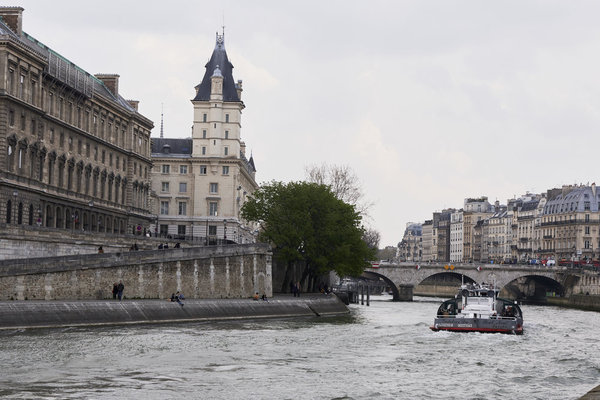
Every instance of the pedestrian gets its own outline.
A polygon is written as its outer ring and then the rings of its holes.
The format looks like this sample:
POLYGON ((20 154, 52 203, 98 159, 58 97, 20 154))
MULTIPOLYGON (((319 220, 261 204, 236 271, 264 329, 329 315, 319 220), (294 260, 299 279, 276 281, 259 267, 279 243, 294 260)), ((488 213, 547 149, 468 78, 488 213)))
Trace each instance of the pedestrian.
POLYGON ((264 301, 268 302, 268 299, 265 293, 263 293, 263 295, 261 297, 262 301, 264 301))
POLYGON ((103 247, 101 246, 99 246, 98 251, 99 255, 100 254, 104 253, 103 247))
POLYGON ((121 280, 119 283, 117 287, 117 296, 120 302, 122 299, 124 289, 124 285, 121 280))
POLYGON ((159 250, 164 248, 163 242, 162 244, 161 242, 158 246, 158 248, 159 250))
POLYGON ((181 246, 179 242, 178 242, 175 244, 175 248, 180 248, 181 246))
POLYGON ((297 285, 297 296, 300 297, 301 287, 300 281, 298 281, 296 287, 297 285))
POLYGON ((175 300, 179 305, 183 307, 184 305, 182 301, 182 300, 186 298, 183 295, 183 294, 178 291, 175 295, 175 300))
POLYGON ((118 284, 115 282, 113 286, 112 292, 113 296, 113 299, 116 299, 117 298, 118 288, 118 284))
POLYGON ((169 247, 168 243, 165 243, 164 245, 164 249, 168 249, 169 247))
POLYGON ((138 245, 136 244, 138 243, 134 243, 134 247, 133 245, 135 251, 138 251, 139 249, 138 245))

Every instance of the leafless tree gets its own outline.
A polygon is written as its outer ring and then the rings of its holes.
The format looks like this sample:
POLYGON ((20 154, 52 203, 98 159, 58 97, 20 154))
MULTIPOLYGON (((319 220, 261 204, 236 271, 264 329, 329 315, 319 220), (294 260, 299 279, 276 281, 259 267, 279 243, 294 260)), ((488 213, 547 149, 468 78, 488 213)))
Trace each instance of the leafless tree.
POLYGON ((373 203, 366 200, 358 178, 352 169, 346 165, 340 166, 323 163, 321 166, 313 165, 305 167, 305 173, 309 182, 328 185, 337 198, 349 204, 354 205, 364 219, 370 219, 368 212, 373 203))
POLYGON ((380 241, 380 233, 376 230, 372 228, 369 228, 364 230, 363 237, 363 241, 371 248, 375 250, 378 250, 380 241))

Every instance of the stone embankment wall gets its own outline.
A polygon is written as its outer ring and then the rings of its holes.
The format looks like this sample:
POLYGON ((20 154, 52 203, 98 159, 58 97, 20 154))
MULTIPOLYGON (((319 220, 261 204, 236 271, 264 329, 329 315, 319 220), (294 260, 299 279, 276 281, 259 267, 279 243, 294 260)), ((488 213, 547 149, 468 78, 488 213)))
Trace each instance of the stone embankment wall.
MULTIPOLYGON (((128 251, 132 245, 137 244, 140 250, 149 250, 156 249, 160 243, 168 243, 171 248, 178 241, 162 238, 146 237, 139 235, 125 235, 102 233, 96 232, 92 234, 84 231, 70 230, 61 230, 34 226, 22 225, 17 226, 0 223, 0 260, 39 257, 45 257, 86 254, 93 254, 98 252, 98 247, 102 246, 105 253, 120 252, 128 251)), ((192 247, 187 242, 183 242, 181 246, 192 247)))
POLYGON ((88 326, 196 321, 216 321, 242 319, 295 317, 302 316, 330 316, 345 315, 350 312, 337 297, 320 295, 308 296, 300 298, 288 297, 256 301, 248 299, 185 300, 182 307, 178 303, 162 300, 86 301, 52 301, 0 302, 0 329, 42 328, 72 326, 88 326))
POLYGON ((547 300, 548 304, 563 307, 579 309, 583 310, 596 311, 600 312, 600 295, 584 295, 579 294, 573 295, 567 298, 555 297, 548 297, 547 300))
POLYGON ((0 260, 0 300, 20 300, 103 299, 112 298, 113 283, 122 281, 125 286, 125 299, 163 299, 180 290, 188 298, 249 298, 256 292, 272 297, 272 266, 269 246, 262 244, 242 245, 216 246, 162 250, 153 250, 10 260, 0 260))

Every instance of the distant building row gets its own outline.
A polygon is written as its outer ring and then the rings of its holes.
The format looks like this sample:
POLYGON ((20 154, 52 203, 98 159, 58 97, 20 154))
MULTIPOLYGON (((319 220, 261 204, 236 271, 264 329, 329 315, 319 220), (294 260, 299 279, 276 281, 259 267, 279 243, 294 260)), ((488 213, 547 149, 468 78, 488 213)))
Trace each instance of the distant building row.
POLYGON ((540 194, 527 194, 516 199, 508 199, 506 206, 499 203, 490 204, 487 197, 465 199, 462 209, 447 209, 433 213, 432 218, 421 224, 409 223, 399 246, 399 259, 409 261, 469 262, 528 262, 532 260, 545 260, 590 261, 600 257, 600 195, 595 184, 589 185, 569 185, 540 194))

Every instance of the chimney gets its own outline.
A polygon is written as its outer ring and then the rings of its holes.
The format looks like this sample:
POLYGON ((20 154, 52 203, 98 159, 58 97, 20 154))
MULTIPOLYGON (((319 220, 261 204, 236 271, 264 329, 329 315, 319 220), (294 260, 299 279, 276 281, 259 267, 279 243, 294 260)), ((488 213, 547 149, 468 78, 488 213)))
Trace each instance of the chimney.
POLYGON ((137 100, 126 100, 129 104, 131 107, 135 109, 135 111, 139 111, 138 110, 139 101, 137 100))
POLYGON ((593 197, 596 198, 596 185, 594 181, 591 186, 593 197))
POLYGON ((118 87, 119 77, 121 77, 117 74, 96 74, 95 77, 102 81, 105 86, 116 96, 118 96, 118 87))
POLYGON ((22 12, 25 10, 21 7, 0 7, 0 16, 6 25, 14 32, 20 37, 22 33, 22 12))

